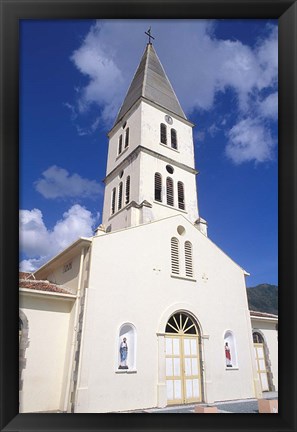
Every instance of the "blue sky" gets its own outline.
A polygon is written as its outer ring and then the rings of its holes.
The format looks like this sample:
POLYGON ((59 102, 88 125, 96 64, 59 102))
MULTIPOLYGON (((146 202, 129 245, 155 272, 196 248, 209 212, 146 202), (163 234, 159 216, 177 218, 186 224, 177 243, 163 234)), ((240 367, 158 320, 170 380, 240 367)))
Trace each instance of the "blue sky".
POLYGON ((101 221, 104 188, 102 181, 105 175, 108 144, 107 133, 110 129, 145 48, 147 39, 144 33, 150 26, 155 37, 154 46, 184 110, 191 121, 195 123, 194 134, 199 207, 200 215, 207 220, 209 237, 234 260, 252 275, 247 280, 247 287, 261 283, 278 284, 277 267, 277 182, 277 20, 105 20, 101 21, 87 20, 23 20, 20 24, 20 266, 22 270, 32 271, 80 236, 90 236, 101 221))

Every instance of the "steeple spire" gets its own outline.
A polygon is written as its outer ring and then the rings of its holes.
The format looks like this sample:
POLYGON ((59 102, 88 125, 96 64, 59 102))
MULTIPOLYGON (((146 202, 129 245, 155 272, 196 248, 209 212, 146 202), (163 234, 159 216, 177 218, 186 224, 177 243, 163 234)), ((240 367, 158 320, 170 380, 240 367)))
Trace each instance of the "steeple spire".
MULTIPOLYGON (((143 98, 152 102, 163 108, 167 111, 177 115, 182 118, 187 119, 182 109, 173 89, 161 63, 152 44, 149 42, 146 47, 145 51, 140 62, 125 98, 117 117, 115 123, 116 124, 120 121, 130 108, 136 103, 139 98, 143 98)), ((151 38, 150 30, 146 33, 151 38)))

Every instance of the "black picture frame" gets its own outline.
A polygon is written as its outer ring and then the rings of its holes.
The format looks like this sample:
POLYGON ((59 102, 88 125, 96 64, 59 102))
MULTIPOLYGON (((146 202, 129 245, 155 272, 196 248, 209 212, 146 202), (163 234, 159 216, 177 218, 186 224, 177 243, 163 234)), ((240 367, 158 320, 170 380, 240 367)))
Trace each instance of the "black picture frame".
POLYGON ((0 423, 1 431, 65 431, 106 431, 167 431, 209 430, 264 431, 296 431, 296 309, 296 242, 297 196, 296 186, 297 160, 297 100, 297 6, 294 0, 236 0, 156 1, 132 1, 64 0, 58 1, 0 0, 1 12, 1 152, 0 156, 1 214, 0 226, 1 234, 0 264, 1 290, 1 390, 0 423), (279 265, 280 269, 279 286, 280 295, 279 304, 279 358, 279 413, 275 415, 234 414, 205 416, 165 414, 161 415, 123 414, 18 414, 18 256, 18 184, 19 166, 18 129, 18 57, 19 53, 18 24, 20 19, 77 19, 109 18, 126 19, 153 18, 277 18, 279 22, 279 208, 279 265))

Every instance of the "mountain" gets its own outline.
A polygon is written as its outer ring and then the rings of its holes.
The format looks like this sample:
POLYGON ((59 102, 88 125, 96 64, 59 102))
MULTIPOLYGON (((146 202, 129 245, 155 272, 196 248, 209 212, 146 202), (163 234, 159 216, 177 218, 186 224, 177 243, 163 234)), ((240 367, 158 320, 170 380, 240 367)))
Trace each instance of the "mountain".
POLYGON ((250 310, 263 312, 275 314, 278 314, 278 286, 267 284, 261 284, 254 287, 247 288, 247 293, 249 308, 250 310))

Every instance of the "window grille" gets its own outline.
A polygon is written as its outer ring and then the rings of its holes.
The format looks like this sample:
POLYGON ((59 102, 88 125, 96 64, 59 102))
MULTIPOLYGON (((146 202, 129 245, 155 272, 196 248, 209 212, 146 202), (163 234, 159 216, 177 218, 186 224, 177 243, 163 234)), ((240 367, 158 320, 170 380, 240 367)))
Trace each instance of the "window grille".
POLYGON ((171 129, 171 146, 173 149, 177 149, 177 134, 175 129, 171 129))
POLYGON ((118 150, 118 154, 121 154, 122 150, 122 142, 123 138, 121 134, 119 137, 118 150))
POLYGON ((166 186, 167 201, 167 205, 174 206, 174 202, 173 187, 173 180, 169 177, 167 177, 166 186))
POLYGON ((112 193, 111 208, 111 214, 114 214, 115 212, 116 195, 116 188, 113 188, 112 193))
POLYGON ((125 204, 128 204, 130 200, 130 176, 128 176, 126 180, 126 184, 125 197, 125 204))
POLYGON ((129 128, 127 128, 125 134, 125 148, 127 148, 129 144, 129 128))
POLYGON ((161 202, 162 202, 162 178, 160 174, 159 173, 155 173, 155 200, 161 202))
POLYGON ((185 243, 185 273, 187 277, 193 277, 193 263, 192 250, 192 246, 191 242, 187 241, 185 243))
POLYGON ((118 209, 119 211, 122 207, 122 200, 123 188, 123 184, 124 183, 120 182, 119 187, 118 203, 118 209))
POLYGON ((179 274, 179 243, 177 238, 173 237, 172 239, 171 237, 171 272, 174 274, 179 274))
POLYGON ((177 185, 178 189, 178 208, 184 210, 185 208, 184 191, 184 185, 183 183, 179 181, 177 185))
POLYGON ((166 144, 167 144, 167 128, 165 124, 161 123, 160 128, 160 137, 161 143, 166 144))

